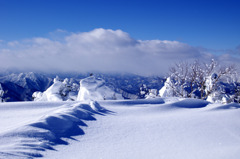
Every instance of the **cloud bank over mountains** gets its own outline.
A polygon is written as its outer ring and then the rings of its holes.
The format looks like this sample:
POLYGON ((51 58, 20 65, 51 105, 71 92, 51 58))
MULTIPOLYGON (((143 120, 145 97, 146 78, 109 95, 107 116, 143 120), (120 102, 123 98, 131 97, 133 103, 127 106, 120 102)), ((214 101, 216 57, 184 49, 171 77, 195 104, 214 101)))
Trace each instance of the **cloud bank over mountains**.
POLYGON ((0 67, 5 69, 16 68, 19 70, 53 72, 59 71, 70 72, 90 72, 94 71, 105 72, 127 72, 145 75, 156 74, 164 74, 168 69, 168 67, 178 61, 186 61, 196 59, 208 60, 214 56, 203 49, 194 47, 187 44, 176 41, 158 40, 137 40, 133 38, 127 33, 120 30, 113 30, 100 28, 88 32, 63 34, 64 36, 56 39, 52 38, 43 38, 41 37, 18 41, 5 42, 3 41, 0 42, 0 58, 1 60, 0 67))

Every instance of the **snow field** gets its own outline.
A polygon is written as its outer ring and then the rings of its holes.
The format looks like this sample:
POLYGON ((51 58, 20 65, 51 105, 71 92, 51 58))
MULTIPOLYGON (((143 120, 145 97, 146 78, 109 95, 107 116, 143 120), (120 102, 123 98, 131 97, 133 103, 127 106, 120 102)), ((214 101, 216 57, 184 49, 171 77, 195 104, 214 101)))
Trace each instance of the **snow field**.
POLYGON ((238 104, 233 104, 229 107, 210 103, 202 100, 186 99, 174 99, 168 98, 160 99, 121 101, 103 101, 99 102, 100 105, 115 113, 105 116, 98 116, 97 121, 87 124, 90 126, 85 129, 86 135, 76 137, 77 141, 70 141, 70 145, 66 147, 62 146, 58 146, 56 152, 50 151, 45 152, 43 155, 50 159, 65 158, 69 157, 73 159, 81 158, 86 159, 96 158, 109 159, 114 158, 119 159, 134 158, 169 159, 201 159, 205 158, 218 159, 238 159, 240 154, 240 131, 239 114, 240 112, 238 104))
POLYGON ((109 159, 113 158, 118 159, 134 158, 169 159, 200 159, 204 158, 219 159, 238 159, 240 154, 240 108, 240 104, 230 104, 226 105, 218 104, 212 104, 206 101, 193 99, 171 98, 154 98, 156 99, 134 100, 119 100, 80 102, 29 102, 1 103, 0 108, 0 158, 30 158, 41 157, 51 159, 64 159, 66 158, 77 159, 81 158, 86 159, 98 158, 109 159))

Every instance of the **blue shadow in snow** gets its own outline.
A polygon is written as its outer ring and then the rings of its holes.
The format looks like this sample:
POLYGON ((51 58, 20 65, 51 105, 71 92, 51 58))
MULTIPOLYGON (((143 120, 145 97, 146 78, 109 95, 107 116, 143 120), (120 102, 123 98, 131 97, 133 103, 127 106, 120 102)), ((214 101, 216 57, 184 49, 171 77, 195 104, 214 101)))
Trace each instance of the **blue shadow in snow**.
POLYGON ((184 100, 177 102, 176 102, 170 105, 174 106, 172 107, 187 108, 202 108, 207 106, 210 102, 204 100, 196 99, 184 99, 184 100))
POLYGON ((166 102, 161 98, 155 98, 151 99, 144 99, 130 100, 114 101, 110 102, 112 101, 107 101, 108 104, 115 105, 123 105, 128 106, 137 105, 152 104, 163 104, 166 102))
POLYGON ((220 110, 233 109, 239 109, 240 108, 240 104, 234 103, 229 103, 231 104, 227 104, 213 109, 214 110, 220 110))
MULTIPOLYGON (((27 130, 21 133, 17 132, 13 135, 26 138, 34 138, 34 141, 38 142, 31 142, 31 143, 23 141, 19 146, 20 148, 18 152, 19 156, 26 156, 26 158, 43 157, 40 151, 51 150, 55 150, 52 146, 59 145, 66 145, 70 144, 61 138, 66 138, 74 140, 74 136, 84 135, 85 133, 81 127, 87 127, 87 124, 83 121, 95 121, 96 119, 93 115, 105 115, 115 113, 102 107, 96 102, 91 102, 89 105, 80 103, 63 107, 63 111, 55 112, 49 115, 34 123, 27 125, 38 129, 27 130), (37 151, 33 154, 32 151, 28 152, 27 150, 33 150, 37 151)), ((12 156, 17 155, 15 154, 11 154, 12 156)))

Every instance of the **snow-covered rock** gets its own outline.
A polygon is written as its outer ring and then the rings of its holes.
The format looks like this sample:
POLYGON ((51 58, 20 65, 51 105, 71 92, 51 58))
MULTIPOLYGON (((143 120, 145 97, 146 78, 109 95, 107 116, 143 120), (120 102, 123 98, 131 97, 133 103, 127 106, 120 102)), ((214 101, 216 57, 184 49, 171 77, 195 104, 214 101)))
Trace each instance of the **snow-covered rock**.
POLYGON ((83 79, 80 82, 80 88, 77 99, 78 101, 95 100, 108 100, 123 99, 122 95, 116 92, 111 88, 107 86, 106 85, 105 81, 103 79, 94 77, 95 76, 90 76, 90 77, 83 79))

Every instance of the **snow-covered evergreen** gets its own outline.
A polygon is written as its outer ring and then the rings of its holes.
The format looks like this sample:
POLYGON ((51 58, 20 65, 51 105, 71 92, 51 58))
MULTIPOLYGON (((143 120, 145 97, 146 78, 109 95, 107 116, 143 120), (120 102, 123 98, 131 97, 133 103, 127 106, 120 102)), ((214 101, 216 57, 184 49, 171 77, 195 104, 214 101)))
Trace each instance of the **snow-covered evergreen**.
POLYGON ((38 91, 33 93, 32 97, 34 98, 34 101, 65 101, 69 100, 72 101, 76 100, 77 96, 78 88, 79 90, 79 85, 75 83, 71 83, 67 78, 62 81, 61 82, 58 76, 54 79, 54 80, 53 84, 45 91, 43 93, 38 91))
POLYGON ((1 85, 1 82, 0 84, 0 102, 4 102, 3 95, 4 95, 4 91, 1 85))
POLYGON ((156 89, 150 89, 149 88, 148 93, 145 97, 145 99, 155 98, 158 97, 158 90, 156 89))
POLYGON ((172 82, 171 77, 168 77, 165 82, 163 87, 159 90, 159 96, 162 97, 172 97, 176 95, 175 92, 172 87, 172 82))
POLYGON ((100 78, 96 78, 95 76, 90 76, 90 77, 83 79, 80 82, 80 87, 77 99, 79 101, 96 100, 110 100, 123 99, 122 95, 118 93, 108 86, 106 84, 104 80, 100 78))

